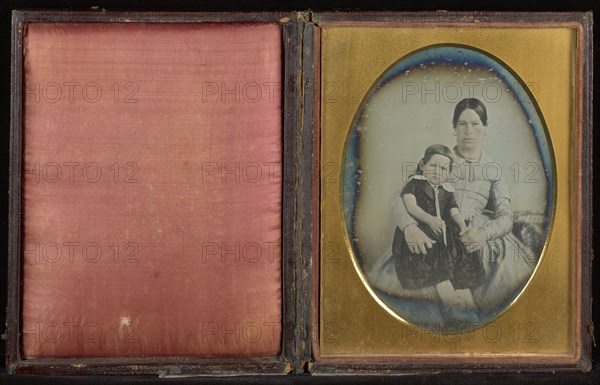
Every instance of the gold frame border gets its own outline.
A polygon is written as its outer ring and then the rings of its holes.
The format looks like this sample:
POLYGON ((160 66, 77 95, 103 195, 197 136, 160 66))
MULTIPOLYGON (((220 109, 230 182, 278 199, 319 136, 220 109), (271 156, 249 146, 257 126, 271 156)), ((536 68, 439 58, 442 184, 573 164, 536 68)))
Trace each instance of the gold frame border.
MULTIPOLYGON (((321 354, 320 349, 320 324, 321 320, 320 307, 320 290, 321 250, 320 241, 315 242, 313 249, 318 252, 313 277, 317 287, 313 287, 313 296, 317 301, 317 309, 313 307, 312 324, 314 330, 312 338, 315 363, 322 362, 328 364, 358 363, 367 361, 392 362, 405 363, 409 361, 420 363, 446 364, 449 359, 458 363, 468 363, 475 359, 480 363, 514 364, 518 362, 533 365, 577 366, 586 367, 585 359, 582 359, 582 287, 581 283, 583 258, 581 236, 584 231, 578 226, 570 225, 573 242, 571 246, 573 271, 572 287, 574 295, 575 324, 573 329, 574 355, 538 354, 469 354, 465 361, 461 355, 419 354, 370 354, 366 355, 346 354, 321 354)), ((582 159, 584 118, 591 131, 590 116, 584 116, 584 104, 589 101, 583 94, 586 72, 590 75, 584 68, 588 60, 590 45, 585 45, 585 40, 589 38, 589 25, 584 26, 585 22, 591 22, 591 13, 580 13, 578 21, 556 22, 484 22, 475 24, 467 22, 438 22, 434 26, 425 21, 398 22, 394 21, 370 21, 366 22, 350 21, 325 20, 319 23, 320 28, 349 26, 372 27, 433 28, 466 28, 470 29, 511 27, 516 28, 575 28, 577 38, 575 49, 574 77, 576 84, 573 118, 575 122, 575 131, 571 136, 575 139, 570 151, 571 168, 578 177, 571 186, 572 210, 572 223, 582 223, 582 159)), ((320 76, 314 96, 317 114, 314 119, 316 137, 321 135, 320 76)), ((314 51, 318 57, 314 59, 315 69, 320 70, 320 33, 315 33, 314 51)), ((321 160, 317 158, 315 169, 319 191, 322 191, 321 168, 321 160)), ((550 227, 542 255, 546 253, 547 245, 554 227, 556 207, 555 202, 550 227)), ((531 98, 536 104, 536 110, 545 123, 545 117, 541 114, 536 98, 531 98)), ((320 197, 318 203, 312 206, 321 210, 321 202, 320 197)), ((556 182, 556 163, 552 164, 556 182)), ((541 258, 531 277, 536 274, 541 258)), ((320 139, 315 141, 316 145, 321 146, 320 139)), ((321 228, 320 219, 316 227, 321 228)), ((347 233, 343 240, 347 244, 347 233)), ((551 150, 554 159, 554 145, 551 150)), ((552 138, 548 133, 548 137, 552 143, 552 138)), ((395 14, 399 19, 402 14, 395 14)), ((512 68, 505 64, 506 69, 512 68)), ((321 234, 320 230, 313 233, 321 234)), ((531 282, 530 278, 526 286, 531 282)))
MULTIPOLYGON (((549 145, 550 164, 553 176, 551 189, 552 193, 550 218, 547 229, 547 234, 538 260, 534 269, 525 284, 511 302, 502 309, 498 314, 473 328, 468 331, 479 330, 503 315, 521 296, 535 276, 544 257, 553 231, 556 211, 557 197, 557 180, 556 159, 551 137, 548 126, 537 101, 528 86, 518 74, 507 64, 496 56, 476 47, 464 44, 452 43, 447 44, 441 43, 421 47, 406 54, 394 62, 381 73, 362 97, 361 101, 348 129, 343 148, 347 148, 350 133, 357 123, 357 119, 365 106, 367 99, 372 93, 379 81, 394 67, 411 56, 425 50, 437 47, 455 47, 468 49, 489 57, 507 70, 523 88, 532 103, 541 122, 542 128, 549 145)), ((348 231, 346 229, 344 241, 354 267, 362 283, 377 303, 387 311, 390 315, 408 325, 425 330, 422 326, 412 323, 404 319, 387 306, 377 295, 370 286, 362 270, 358 264, 356 255, 350 241, 348 231)), ((339 181, 339 196, 343 197, 343 172, 340 170, 339 181)), ((341 215, 342 227, 346 228, 346 219, 343 209, 341 215)), ((342 154, 341 165, 345 164, 346 152, 342 154)), ((456 330, 456 335, 464 332, 456 330)))

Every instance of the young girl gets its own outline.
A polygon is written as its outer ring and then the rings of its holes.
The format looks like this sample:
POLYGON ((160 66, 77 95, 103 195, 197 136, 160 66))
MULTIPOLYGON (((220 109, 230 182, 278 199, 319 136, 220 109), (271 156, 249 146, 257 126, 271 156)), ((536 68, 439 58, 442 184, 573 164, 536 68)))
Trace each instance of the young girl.
POLYGON ((463 317, 459 312, 466 309, 477 310, 470 290, 482 284, 485 276, 482 262, 478 252, 468 253, 459 238, 468 229, 467 225, 459 210, 453 194, 454 189, 448 180, 454 157, 452 150, 443 145, 437 144, 428 147, 417 168, 417 173, 410 178, 401 193, 407 212, 417 220, 419 226, 435 243, 426 255, 411 253, 405 242, 402 230, 397 227, 394 239, 393 250, 396 272, 404 289, 418 289, 429 286, 435 286, 442 303, 446 305, 446 313, 451 318, 472 321, 476 321, 472 312, 463 317))

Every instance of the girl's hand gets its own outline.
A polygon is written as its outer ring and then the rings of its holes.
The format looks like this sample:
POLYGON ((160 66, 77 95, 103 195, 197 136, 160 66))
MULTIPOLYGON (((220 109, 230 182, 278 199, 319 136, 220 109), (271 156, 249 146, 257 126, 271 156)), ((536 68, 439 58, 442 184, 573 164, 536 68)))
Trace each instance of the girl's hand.
POLYGON ((481 249, 487 240, 487 233, 483 229, 477 228, 473 228, 469 227, 466 232, 465 232, 460 236, 460 240, 466 248, 469 253, 477 251, 481 249))
POLYGON ((445 227, 445 222, 439 218, 435 217, 432 216, 428 224, 428 225, 434 233, 437 236, 441 236, 445 227))

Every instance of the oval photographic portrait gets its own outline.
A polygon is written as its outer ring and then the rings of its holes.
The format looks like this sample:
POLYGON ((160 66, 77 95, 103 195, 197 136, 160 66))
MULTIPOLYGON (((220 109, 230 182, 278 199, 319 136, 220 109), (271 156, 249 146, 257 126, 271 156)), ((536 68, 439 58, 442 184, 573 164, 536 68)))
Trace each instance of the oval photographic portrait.
POLYGON ((535 101, 536 85, 524 83, 516 73, 498 58, 472 47, 453 45, 434 45, 414 52, 398 60, 378 78, 364 97, 350 128, 345 147, 342 198, 345 222, 357 272, 376 301, 396 318, 425 329, 443 331, 462 331, 481 326, 502 314, 526 288, 542 258, 545 243, 552 224, 554 193, 554 158, 545 123, 535 101))

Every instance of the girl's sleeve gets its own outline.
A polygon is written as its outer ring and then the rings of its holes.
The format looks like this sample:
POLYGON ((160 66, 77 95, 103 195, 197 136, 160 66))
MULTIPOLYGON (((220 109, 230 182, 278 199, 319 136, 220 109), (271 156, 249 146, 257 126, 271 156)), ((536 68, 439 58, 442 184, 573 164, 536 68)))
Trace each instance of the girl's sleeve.
POLYGON ((446 213, 445 215, 449 218, 451 217, 450 212, 453 208, 458 208, 454 194, 455 193, 449 192, 448 193, 449 195, 448 200, 446 206, 446 213))
POLYGON ((411 194, 416 196, 416 191, 415 193, 416 187, 416 181, 413 179, 411 179, 405 184, 401 190, 400 195, 402 196, 406 194, 411 194))
POLYGON ((494 180, 491 185, 490 198, 488 205, 493 211, 492 219, 485 224, 482 228, 486 233, 489 240, 501 237, 507 234, 511 231, 513 222, 513 215, 510 200, 509 190, 507 184, 502 180, 494 180))
POLYGON ((403 195, 407 193, 414 194, 414 187, 415 185, 414 180, 409 180, 403 187, 402 189, 394 194, 392 203, 392 207, 394 219, 395 224, 402 230, 406 227, 412 224, 417 224, 416 220, 409 214, 407 210, 403 199, 403 195))

